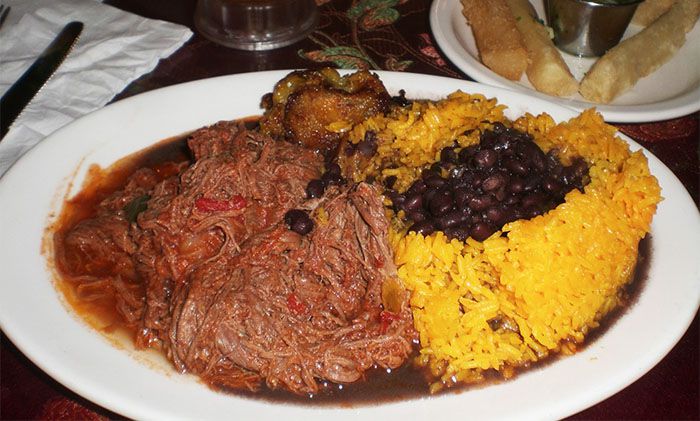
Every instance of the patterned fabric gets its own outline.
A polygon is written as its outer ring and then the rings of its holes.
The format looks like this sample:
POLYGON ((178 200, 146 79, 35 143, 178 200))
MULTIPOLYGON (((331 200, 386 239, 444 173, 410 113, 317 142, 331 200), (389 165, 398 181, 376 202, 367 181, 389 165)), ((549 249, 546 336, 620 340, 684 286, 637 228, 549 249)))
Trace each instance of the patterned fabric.
POLYGON ((617 127, 624 133, 632 138, 641 140, 645 142, 657 142, 667 140, 678 140, 691 137, 695 134, 695 140, 697 140, 698 128, 698 119, 700 112, 689 116, 658 122, 638 124, 617 124, 617 127))
POLYGON ((459 71, 448 65, 436 49, 428 32, 426 19, 430 2, 417 0, 376 0, 342 1, 325 2, 322 8, 322 15, 319 26, 309 38, 316 48, 312 49, 302 48, 298 50, 300 57, 313 62, 325 64, 330 63, 339 68, 350 69, 356 68, 376 70, 407 71, 422 73, 436 73, 454 77, 464 76, 459 71), (421 27, 421 31, 414 30, 421 27))

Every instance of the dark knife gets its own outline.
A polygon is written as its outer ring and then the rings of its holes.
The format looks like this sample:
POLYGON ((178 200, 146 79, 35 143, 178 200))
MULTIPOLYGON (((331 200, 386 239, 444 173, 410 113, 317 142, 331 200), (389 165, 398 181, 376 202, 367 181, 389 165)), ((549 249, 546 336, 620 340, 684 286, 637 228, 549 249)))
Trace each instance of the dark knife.
POLYGON ((83 28, 83 22, 71 22, 65 26, 51 43, 36 60, 9 89, 0 99, 0 139, 2 139, 8 131, 10 126, 20 113, 43 86, 63 61, 71 50, 83 28))

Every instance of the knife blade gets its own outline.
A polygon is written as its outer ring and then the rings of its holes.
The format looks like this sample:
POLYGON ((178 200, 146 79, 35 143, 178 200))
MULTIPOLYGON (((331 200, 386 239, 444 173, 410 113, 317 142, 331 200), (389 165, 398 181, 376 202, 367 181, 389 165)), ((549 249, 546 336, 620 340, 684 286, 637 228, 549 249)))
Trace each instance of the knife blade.
POLYGON ((67 24, 34 62, 7 91, 0 99, 0 140, 5 136, 11 125, 26 106, 45 84, 64 60, 71 50, 83 29, 83 23, 75 21, 67 24))

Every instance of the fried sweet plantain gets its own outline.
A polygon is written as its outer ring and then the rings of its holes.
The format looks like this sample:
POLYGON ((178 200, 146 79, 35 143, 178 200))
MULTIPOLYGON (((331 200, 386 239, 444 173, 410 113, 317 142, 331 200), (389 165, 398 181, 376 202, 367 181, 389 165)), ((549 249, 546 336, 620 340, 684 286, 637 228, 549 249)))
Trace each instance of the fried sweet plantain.
POLYGON ((354 125, 375 114, 388 112, 391 98, 378 77, 366 71, 361 71, 341 77, 334 69, 327 68, 318 70, 295 71, 276 84, 272 93, 265 96, 262 104, 266 111, 260 123, 262 132, 275 138, 302 144, 308 148, 326 150, 335 150, 345 131, 354 125))

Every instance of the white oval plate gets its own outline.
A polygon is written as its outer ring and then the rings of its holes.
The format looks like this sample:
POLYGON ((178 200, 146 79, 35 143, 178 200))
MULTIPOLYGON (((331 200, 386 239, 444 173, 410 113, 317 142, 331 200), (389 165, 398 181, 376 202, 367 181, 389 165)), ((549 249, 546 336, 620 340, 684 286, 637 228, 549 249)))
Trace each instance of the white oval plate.
MULTIPOLYGON (((657 121, 688 115, 700 109, 700 24, 696 23, 695 27, 686 35, 686 42, 670 61, 650 75, 639 80, 632 89, 621 95, 609 104, 598 104, 587 101, 578 94, 568 98, 553 96, 536 91, 524 75, 520 81, 512 81, 497 74, 481 63, 471 29, 462 14, 462 6, 459 0, 435 0, 432 4, 430 12, 430 26, 437 43, 448 58, 461 70, 479 82, 523 92, 561 104, 580 111, 595 106, 608 122, 635 123, 657 121)), ((580 80, 594 62, 594 58, 581 58, 565 53, 561 54, 575 77, 580 80)), ((543 0, 531 0, 540 18, 545 19, 543 0)), ((640 27, 631 25, 623 37, 626 38, 640 31, 640 27)))
MULTIPOLYGON (((638 300, 607 332, 579 353, 553 362, 540 369, 527 371, 510 381, 455 394, 377 405, 348 408, 298 406, 247 399, 214 392, 194 379, 143 362, 145 354, 119 349, 68 310, 52 284, 52 275, 41 252, 44 229, 54 220, 66 195, 78 190, 89 164, 109 165, 117 159, 161 140, 222 120, 260 114, 259 101, 287 71, 276 71, 219 77, 160 89, 114 103, 61 129, 29 152, 0 179, 0 266, 1 270, 0 325, 9 338, 36 364, 60 382, 86 398, 123 415, 138 419, 216 419, 231 418, 254 419, 354 420, 359 416, 375 419, 441 419, 465 412, 470 418, 551 419, 567 416, 603 400, 633 382, 661 360, 687 330, 700 301, 699 262, 700 216, 688 193, 669 169, 648 152, 650 167, 662 185, 664 198, 653 223, 653 253, 647 281, 638 300)), ((557 120, 570 119, 576 112, 538 98, 499 88, 458 80, 417 74, 378 72, 392 94, 403 88, 410 97, 437 98, 459 89, 495 97, 509 106, 508 116, 512 119, 527 111, 534 113, 548 112, 557 120)), ((630 140, 633 150, 641 147, 630 140)))

